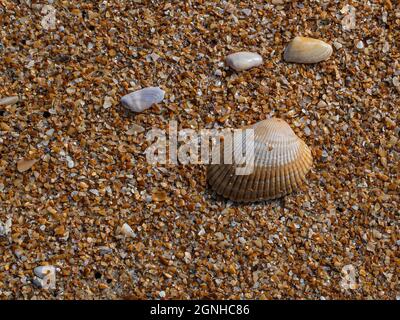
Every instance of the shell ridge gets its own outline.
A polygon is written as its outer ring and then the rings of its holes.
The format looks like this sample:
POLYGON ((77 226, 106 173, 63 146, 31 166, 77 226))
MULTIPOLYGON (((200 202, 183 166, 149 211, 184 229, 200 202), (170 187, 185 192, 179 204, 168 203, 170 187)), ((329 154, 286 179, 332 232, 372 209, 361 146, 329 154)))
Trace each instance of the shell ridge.
MULTIPOLYGON (((272 118, 257 123, 252 126, 255 130, 254 157, 249 159, 254 163, 253 172, 248 175, 241 175, 236 174, 236 169, 240 166, 236 160, 234 164, 218 164, 218 168, 209 170, 210 175, 209 180, 211 186, 218 194, 235 201, 249 201, 269 199, 280 197, 293 191, 304 183, 306 174, 310 169, 312 165, 312 158, 311 151, 303 140, 299 138, 286 122, 272 118)), ((238 152, 239 148, 243 151, 244 141, 236 140, 232 146, 232 150, 238 152)))

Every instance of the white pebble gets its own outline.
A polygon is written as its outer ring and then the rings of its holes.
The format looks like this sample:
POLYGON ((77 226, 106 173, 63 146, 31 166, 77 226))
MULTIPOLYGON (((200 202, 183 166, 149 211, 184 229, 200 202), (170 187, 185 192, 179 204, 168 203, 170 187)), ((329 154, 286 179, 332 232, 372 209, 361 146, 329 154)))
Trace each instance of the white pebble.
POLYGON ((261 65, 263 62, 262 56, 257 53, 249 52, 245 51, 243 52, 239 52, 231 54, 226 57, 226 64, 230 67, 236 71, 240 71, 247 70, 254 67, 261 65))
POLYGON ((247 9, 242 9, 242 11, 246 16, 250 16, 252 12, 251 9, 249 9, 245 8, 247 9))
POLYGON ((0 99, 0 105, 11 105, 17 103, 19 101, 19 97, 17 96, 9 96, 11 97, 7 97, 0 99))

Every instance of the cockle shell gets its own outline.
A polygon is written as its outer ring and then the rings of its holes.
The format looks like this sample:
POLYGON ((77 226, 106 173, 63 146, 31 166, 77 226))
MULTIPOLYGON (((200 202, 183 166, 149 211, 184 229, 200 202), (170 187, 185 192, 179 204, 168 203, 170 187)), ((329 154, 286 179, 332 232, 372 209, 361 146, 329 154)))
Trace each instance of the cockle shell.
POLYGON ((164 99, 165 92, 158 87, 148 87, 143 89, 136 91, 126 95, 121 98, 121 102, 124 106, 132 111, 137 112, 141 112, 149 108, 154 104, 159 103, 164 99))
POLYGON ((288 45, 285 50, 284 54, 284 58, 286 62, 305 63, 315 63, 326 60, 330 57, 333 51, 332 46, 328 44, 321 40, 311 38, 303 37, 295 37, 288 45))
MULTIPOLYGON (((254 160, 251 174, 245 175, 236 175, 236 168, 241 166, 233 164, 214 164, 209 165, 207 174, 207 178, 211 188, 219 194, 234 201, 241 201, 246 202, 278 198, 291 192, 304 183, 305 177, 312 165, 312 157, 310 149, 307 146, 293 131, 287 123, 283 120, 275 118, 271 118, 257 123, 248 128, 254 129, 254 160)), ((237 146, 234 141, 233 148, 237 148, 237 146)))
POLYGON ((226 64, 230 67, 236 71, 241 71, 249 69, 253 67, 261 65, 263 62, 262 56, 257 53, 249 52, 243 51, 245 52, 239 52, 231 54, 226 57, 226 64))

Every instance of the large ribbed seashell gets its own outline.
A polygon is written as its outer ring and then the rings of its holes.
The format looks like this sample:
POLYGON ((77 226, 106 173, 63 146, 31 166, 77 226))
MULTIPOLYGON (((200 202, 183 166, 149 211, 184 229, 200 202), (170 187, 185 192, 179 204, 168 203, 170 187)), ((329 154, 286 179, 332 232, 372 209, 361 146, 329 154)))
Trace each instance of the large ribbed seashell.
POLYGON ((249 52, 243 51, 245 52, 239 52, 231 54, 226 57, 226 64, 230 67, 236 71, 241 71, 249 69, 253 67, 261 65, 263 62, 262 56, 257 53, 249 52))
POLYGON ((121 98, 121 102, 124 106, 132 111, 137 112, 141 112, 149 108, 154 104, 159 103, 164 99, 164 91, 158 87, 148 87, 143 89, 136 91, 126 95, 121 98))
POLYGON ((8 96, 10 97, 5 97, 0 99, 0 105, 11 105, 17 103, 19 101, 19 97, 17 96, 8 96))
POLYGON ((288 62, 303 63, 315 63, 326 60, 329 58, 333 51, 332 47, 328 44, 321 40, 311 38, 303 37, 295 37, 288 45, 285 50, 284 55, 284 60, 288 62))
MULTIPOLYGON (((272 118, 257 123, 248 128, 254 129, 254 161, 252 173, 245 175, 237 175, 236 169, 239 165, 231 164, 213 164, 208 166, 207 179, 212 189, 224 197, 234 201, 241 201, 245 202, 272 199, 281 197, 291 192, 303 184, 307 173, 310 169, 312 164, 312 156, 310 150, 304 142, 297 136, 286 122, 280 119, 272 118)), ((233 147, 237 149, 237 144, 233 143, 233 147)), ((233 148, 228 146, 224 145, 225 148, 233 148)))

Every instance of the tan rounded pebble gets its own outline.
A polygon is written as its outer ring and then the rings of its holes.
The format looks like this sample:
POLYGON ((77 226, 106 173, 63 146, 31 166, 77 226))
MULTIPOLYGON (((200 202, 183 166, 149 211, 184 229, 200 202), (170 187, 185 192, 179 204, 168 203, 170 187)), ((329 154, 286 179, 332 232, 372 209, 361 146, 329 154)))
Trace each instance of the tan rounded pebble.
POLYGON ((310 38, 297 36, 289 43, 284 52, 284 58, 286 62, 303 63, 307 64, 310 63, 315 63, 323 61, 328 59, 331 55, 333 51, 332 47, 328 44, 321 40, 310 38))

